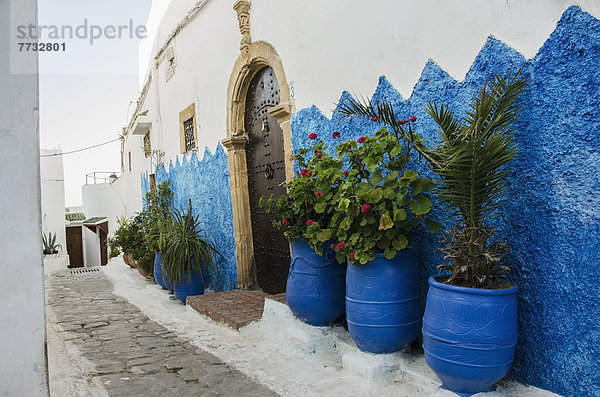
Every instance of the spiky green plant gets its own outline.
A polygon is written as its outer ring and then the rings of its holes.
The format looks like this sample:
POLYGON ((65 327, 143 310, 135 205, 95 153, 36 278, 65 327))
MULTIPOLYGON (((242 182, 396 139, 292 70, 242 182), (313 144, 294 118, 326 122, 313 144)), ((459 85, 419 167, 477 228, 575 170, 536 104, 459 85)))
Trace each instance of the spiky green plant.
POLYGON ((47 238, 45 234, 42 234, 43 254, 47 255, 51 254, 55 254, 58 253, 59 248, 63 249, 61 245, 56 243, 56 239, 57 237, 56 233, 53 233, 49 232, 47 238))
POLYGON ((214 271, 213 265, 216 261, 218 256, 223 257, 221 253, 217 250, 215 241, 205 235, 209 232, 200 228, 199 216, 193 217, 191 212, 185 213, 177 210, 173 210, 172 215, 163 221, 164 234, 160 237, 164 240, 161 244, 163 263, 165 273, 177 284, 188 280, 192 272, 201 270, 205 266, 214 271))
POLYGON ((430 103, 425 110, 438 125, 441 144, 432 151, 428 151, 413 135, 410 130, 404 130, 396 119, 391 104, 386 102, 371 104, 349 99, 339 110, 347 116, 356 115, 368 116, 391 126, 398 136, 414 145, 415 149, 426 159, 435 173, 439 176, 438 195, 450 211, 452 216, 458 219, 443 241, 445 245, 441 250, 450 264, 439 265, 439 269, 450 270, 451 274, 446 283, 478 288, 497 288, 509 267, 500 264, 502 255, 509 250, 502 242, 489 242, 494 230, 487 223, 491 217, 497 215, 510 170, 506 166, 516 155, 516 147, 513 136, 514 126, 522 104, 520 97, 526 83, 518 71, 515 75, 510 74, 505 78, 498 74, 493 80, 486 82, 472 102, 465 117, 458 119, 447 106, 430 103))

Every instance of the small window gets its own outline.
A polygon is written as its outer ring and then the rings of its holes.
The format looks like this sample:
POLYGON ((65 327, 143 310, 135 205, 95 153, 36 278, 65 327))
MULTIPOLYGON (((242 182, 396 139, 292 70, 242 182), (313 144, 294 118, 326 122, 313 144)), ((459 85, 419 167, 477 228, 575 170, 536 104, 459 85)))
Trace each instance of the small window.
POLYGON ((195 104, 191 104, 186 109, 179 113, 180 131, 180 149, 181 153, 186 153, 196 149, 198 145, 197 125, 197 121, 195 113, 195 104))
POLYGON ((151 150, 150 132, 148 131, 144 136, 143 142, 143 146, 145 157, 150 157, 152 149, 151 150))
POLYGON ((132 169, 132 162, 131 151, 129 151, 128 154, 128 159, 129 171, 133 170, 132 169))
POLYGON ((184 121, 184 131, 185 147, 185 151, 187 152, 195 149, 194 126, 194 117, 192 117, 184 121))

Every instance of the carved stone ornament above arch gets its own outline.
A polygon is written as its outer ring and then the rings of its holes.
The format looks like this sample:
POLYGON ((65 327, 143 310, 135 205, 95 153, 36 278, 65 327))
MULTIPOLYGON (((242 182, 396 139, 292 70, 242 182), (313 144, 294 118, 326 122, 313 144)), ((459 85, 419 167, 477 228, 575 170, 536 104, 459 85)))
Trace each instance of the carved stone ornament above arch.
MULTIPOLYGON (((252 262, 253 252, 253 244, 248 183, 246 151, 247 137, 244 130, 244 119, 246 98, 251 80, 256 72, 269 65, 274 71, 280 88, 280 103, 268 110, 268 114, 277 120, 283 132, 285 160, 293 155, 291 140, 291 129, 290 116, 293 111, 290 90, 281 59, 273 47, 269 43, 262 41, 252 42, 250 32, 250 1, 240 0, 232 6, 237 13, 240 32, 242 36, 240 44, 240 54, 235 63, 230 77, 227 94, 227 138, 221 141, 227 151, 229 168, 237 265, 238 281, 238 288, 243 289, 253 288, 256 284, 252 262)), ((293 163, 285 161, 286 181, 293 179, 293 163)))

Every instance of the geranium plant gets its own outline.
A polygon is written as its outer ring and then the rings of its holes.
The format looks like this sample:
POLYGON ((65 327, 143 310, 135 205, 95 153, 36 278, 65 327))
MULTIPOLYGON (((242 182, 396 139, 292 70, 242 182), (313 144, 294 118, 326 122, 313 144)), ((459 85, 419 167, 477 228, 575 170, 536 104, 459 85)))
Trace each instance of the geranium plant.
POLYGON ((475 288, 499 288, 509 267, 501 264, 502 256, 508 251, 508 247, 498 240, 493 240, 494 230, 489 224, 490 218, 498 215, 499 201, 505 189, 509 170, 506 166, 515 156, 516 148, 512 132, 522 103, 520 96, 526 84, 518 72, 505 78, 498 74, 485 84, 471 104, 466 116, 458 118, 446 107, 430 103, 426 110, 439 127, 438 131, 442 143, 432 151, 423 145, 410 130, 404 130, 398 124, 391 104, 386 102, 364 103, 351 99, 341 106, 340 112, 348 116, 356 115, 368 117, 389 126, 406 141, 410 142, 419 154, 427 160, 431 168, 439 177, 438 194, 456 220, 453 228, 449 230, 443 239, 444 246, 441 250, 449 262, 438 267, 443 270, 449 270, 451 275, 443 280, 450 284, 475 288))
MULTIPOLYGON (((273 226, 278 229, 283 227, 285 236, 290 242, 299 239, 306 241, 321 256, 323 243, 331 239, 333 234, 329 225, 335 209, 326 205, 328 201, 333 199, 341 171, 337 172, 341 167, 341 161, 336 159, 330 154, 326 152, 327 147, 318 137, 318 133, 311 133, 308 138, 315 143, 311 148, 300 148, 290 161, 296 161, 298 171, 294 179, 286 184, 287 193, 278 197, 270 196, 262 196, 259 203, 266 211, 275 213, 279 219, 273 220, 273 226)), ((339 138, 340 133, 336 131, 332 134, 334 138, 339 138)))
MULTIPOLYGON (((418 173, 410 168, 412 144, 402 139, 402 135, 391 133, 386 129, 381 129, 372 137, 365 137, 340 143, 337 148, 337 156, 327 173, 321 171, 316 178, 316 188, 327 193, 317 197, 315 207, 317 213, 332 212, 330 226, 336 241, 331 246, 335 249, 337 260, 341 263, 347 261, 353 264, 364 264, 375 259, 375 253, 382 252, 386 258, 391 259, 399 252, 412 244, 412 230, 421 221, 428 223, 434 232, 439 228, 439 224, 427 217, 431 207, 431 201, 427 194, 434 186, 433 179, 420 177, 418 173)), ((399 123, 412 132, 412 124, 417 121, 415 116, 411 121, 402 119, 399 123)), ((413 134, 415 140, 422 141, 418 135, 413 134)))

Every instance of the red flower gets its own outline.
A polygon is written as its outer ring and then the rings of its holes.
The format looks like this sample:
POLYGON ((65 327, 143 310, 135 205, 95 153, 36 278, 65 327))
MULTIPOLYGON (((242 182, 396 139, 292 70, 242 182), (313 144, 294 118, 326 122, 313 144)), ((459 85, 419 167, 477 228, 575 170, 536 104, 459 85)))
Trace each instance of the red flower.
POLYGON ((368 204, 364 204, 361 209, 362 214, 363 213, 366 213, 370 211, 371 210, 371 206, 368 204))
POLYGON ((282 224, 286 226, 289 225, 289 221, 287 219, 283 218, 282 219, 282 224))
POLYGON ((316 133, 312 133, 308 135, 309 139, 313 140, 317 138, 318 135, 316 133))
POLYGON ((371 119, 371 121, 376 122, 374 121, 378 121, 378 117, 374 116, 372 116, 371 119))
POLYGON ((321 193, 323 192, 320 191, 316 192, 317 197, 318 196, 321 196, 323 194, 321 193))
POLYGON ((300 175, 304 177, 305 176, 310 176, 312 173, 313 172, 307 169, 303 169, 302 171, 301 169, 300 175))
POLYGON ((350 171, 344 170, 343 173, 344 176, 347 177, 349 172, 350 171))
POLYGON ((417 119, 417 117, 413 115, 414 116, 412 116, 409 118, 411 122, 415 122, 417 119))
POLYGON ((306 221, 306 225, 309 226, 311 226, 314 222, 310 219, 306 221))
POLYGON ((341 135, 339 131, 334 131, 332 134, 332 138, 335 138, 333 139, 340 137, 340 135, 341 135))
POLYGON ((401 125, 403 125, 407 123, 409 121, 407 120, 398 120, 398 124, 401 125))
POLYGON ((322 157, 322 153, 316 153, 316 157, 318 158, 322 157))
POLYGON ((295 158, 291 157, 290 156, 289 161, 294 161, 294 159, 295 158))
POLYGON ((361 137, 357 139, 357 143, 359 143, 360 144, 365 142, 366 140, 367 139, 363 136, 364 137, 361 137))
POLYGON ((355 253, 353 252, 351 253, 350 254, 350 259, 353 260, 355 259, 355 253))
POLYGON ((345 243, 343 242, 339 242, 337 245, 337 250, 340 251, 344 249, 345 247, 345 243))
POLYGON ((335 245, 334 243, 331 243, 330 246, 331 249, 334 249, 335 245))

